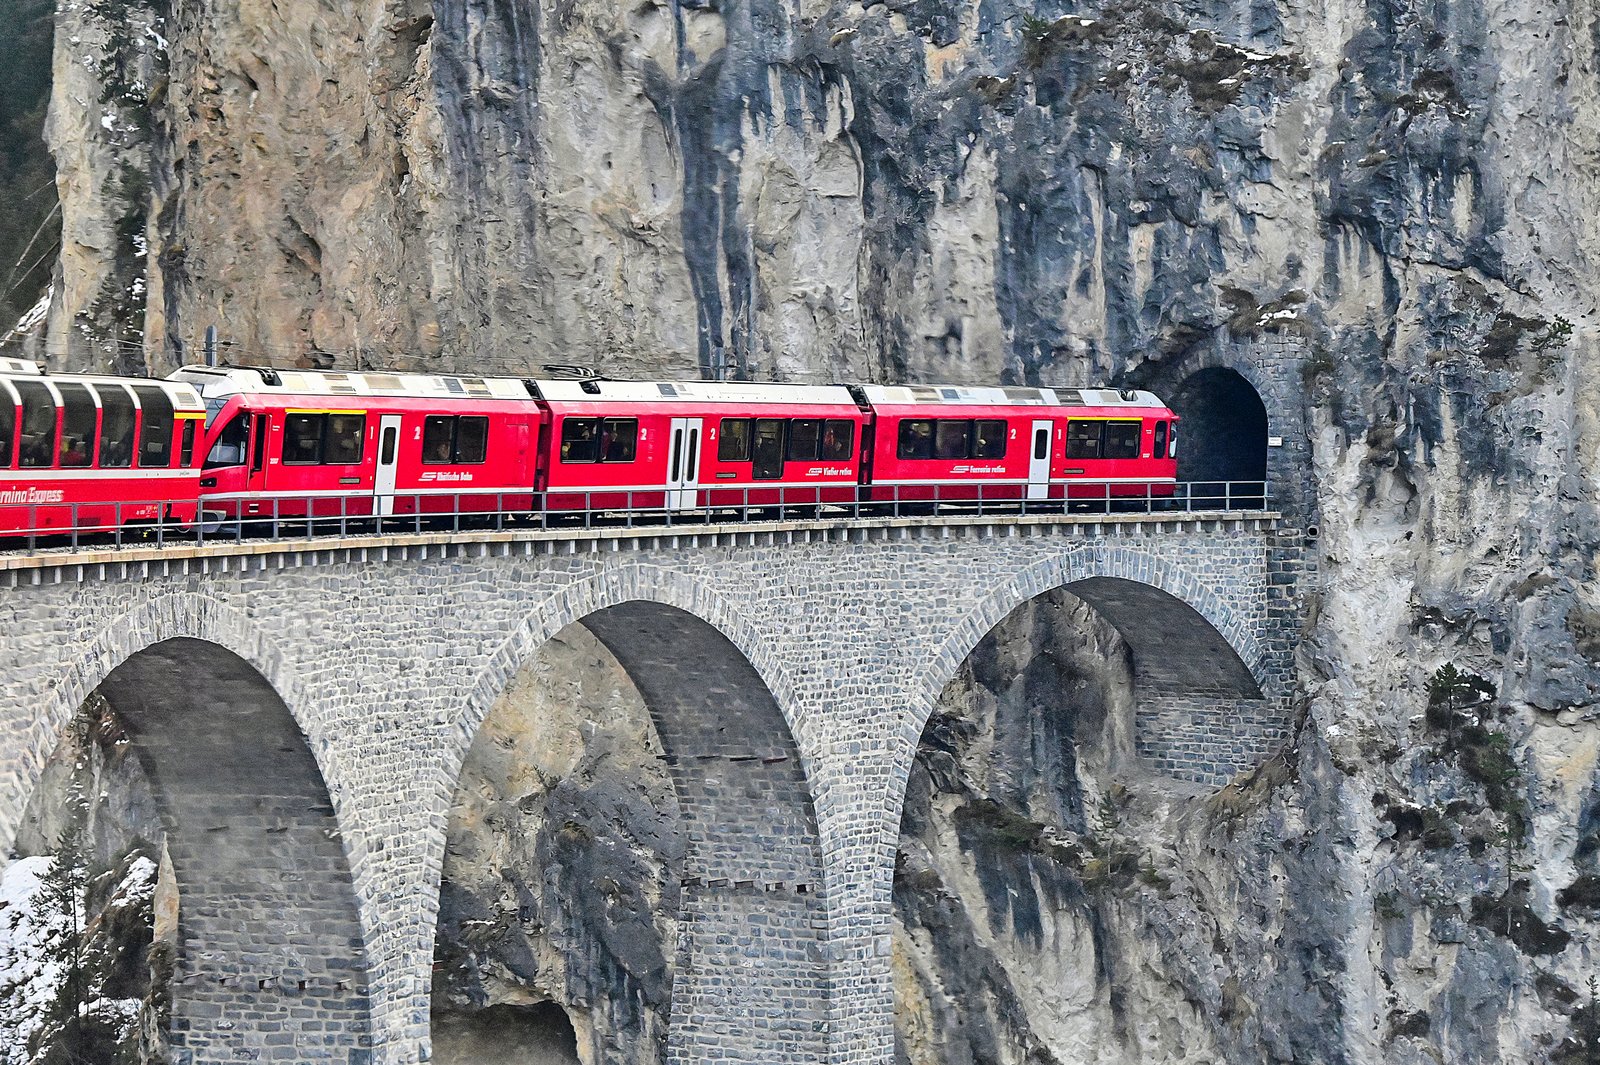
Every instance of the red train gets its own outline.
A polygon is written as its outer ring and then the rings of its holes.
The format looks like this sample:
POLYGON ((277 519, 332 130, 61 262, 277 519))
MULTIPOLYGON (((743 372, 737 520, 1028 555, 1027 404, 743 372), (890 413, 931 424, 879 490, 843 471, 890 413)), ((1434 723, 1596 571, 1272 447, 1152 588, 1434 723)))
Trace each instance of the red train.
POLYGON ((913 501, 1007 501, 1170 497, 1176 478, 1176 416, 1151 393, 1109 390, 926 386, 817 386, 575 379, 542 380, 236 368, 185 367, 166 381, 42 374, 29 363, 0 362, 0 535, 41 532, 272 515, 281 518, 461 513, 735 509, 913 501))

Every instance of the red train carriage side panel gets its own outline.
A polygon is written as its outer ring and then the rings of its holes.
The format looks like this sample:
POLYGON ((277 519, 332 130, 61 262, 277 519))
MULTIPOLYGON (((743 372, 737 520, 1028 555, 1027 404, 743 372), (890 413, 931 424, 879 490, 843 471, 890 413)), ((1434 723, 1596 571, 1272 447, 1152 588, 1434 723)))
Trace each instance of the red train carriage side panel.
POLYGON ((1055 425, 1056 399, 1050 389, 937 386, 858 386, 857 391, 871 406, 875 420, 870 497, 878 501, 919 500, 1017 501, 1025 498, 1044 499, 1050 494, 1049 445, 1055 425))
POLYGON ((865 416, 844 387, 692 382, 539 381, 535 382, 549 414, 548 437, 542 445, 541 488, 549 510, 688 509, 854 502, 859 478, 859 448, 865 416))
POLYGON ((7 359, 0 371, 0 536, 68 531, 92 532, 165 522, 191 526, 196 516, 199 473, 195 468, 200 424, 204 416, 199 395, 189 385, 101 376, 43 374, 29 364, 7 359))
POLYGON ((394 516, 531 510, 541 410, 520 380, 365 373, 346 374, 190 367, 173 375, 199 384, 211 417, 203 492, 205 508, 226 515, 296 517, 394 516))
POLYGON ((872 407, 876 424, 871 464, 872 499, 1002 501, 1170 496, 1177 468, 1169 442, 1176 419, 1151 393, 1097 390, 940 386, 858 386, 857 390, 872 407))
POLYGON ((1121 392, 1109 389, 1057 390, 1057 394, 1068 402, 1053 457, 1053 479, 1064 483, 1072 499, 1165 498, 1173 494, 1176 477, 1176 416, 1153 394, 1141 391, 1121 392))

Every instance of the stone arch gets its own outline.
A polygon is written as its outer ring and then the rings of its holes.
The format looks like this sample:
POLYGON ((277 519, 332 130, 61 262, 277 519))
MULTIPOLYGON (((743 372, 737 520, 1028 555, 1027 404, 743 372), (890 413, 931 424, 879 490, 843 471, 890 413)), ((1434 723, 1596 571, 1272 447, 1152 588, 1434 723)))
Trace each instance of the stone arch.
POLYGON ((1086 601, 1117 628, 1131 649, 1140 696, 1170 706, 1174 700, 1192 699, 1215 706, 1226 700, 1270 707, 1267 717, 1275 715, 1279 700, 1272 699, 1271 661, 1253 626, 1211 587, 1184 568, 1133 548, 1096 546, 1067 551, 1038 562, 990 592, 957 624, 932 658, 911 691, 914 709, 905 720, 894 763, 895 825, 900 800, 921 733, 943 689, 982 640, 1019 606, 1045 593, 1061 588, 1086 601))
POLYGON ((232 1061, 282 1045, 304 1060, 370 1054, 371 1033, 365 939, 343 838, 319 761, 291 707, 304 704, 287 662, 243 616, 206 597, 185 594, 151 602, 110 626, 66 669, 30 739, 39 758, 30 762, 24 795, 36 788, 39 768, 77 710, 96 691, 110 704, 125 727, 154 790, 179 891, 178 949, 173 980, 171 1044, 178 1056, 195 1063, 232 1061))
POLYGON ((572 623, 582 624, 612 653, 636 686, 650 714, 677 798, 686 846, 679 909, 679 933, 668 1029, 667 1060, 822 1060, 827 1054, 825 1026, 829 995, 822 851, 807 765, 787 710, 794 705, 787 677, 753 628, 708 587, 652 566, 630 565, 575 583, 542 604, 500 648, 475 684, 450 763, 456 778, 472 739, 498 695, 544 643, 572 623))

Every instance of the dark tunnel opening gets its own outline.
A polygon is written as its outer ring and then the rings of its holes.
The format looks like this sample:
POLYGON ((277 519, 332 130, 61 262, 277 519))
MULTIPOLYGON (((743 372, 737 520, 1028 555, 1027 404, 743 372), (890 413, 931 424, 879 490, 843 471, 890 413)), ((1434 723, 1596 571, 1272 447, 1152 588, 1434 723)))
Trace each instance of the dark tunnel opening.
POLYGON ((1244 377, 1229 368, 1214 367, 1198 371, 1186 379, 1166 400, 1180 418, 1177 479, 1190 483, 1193 494, 1218 497, 1219 505, 1230 505, 1233 509, 1264 506, 1267 469, 1268 423, 1266 409, 1257 391, 1244 377))

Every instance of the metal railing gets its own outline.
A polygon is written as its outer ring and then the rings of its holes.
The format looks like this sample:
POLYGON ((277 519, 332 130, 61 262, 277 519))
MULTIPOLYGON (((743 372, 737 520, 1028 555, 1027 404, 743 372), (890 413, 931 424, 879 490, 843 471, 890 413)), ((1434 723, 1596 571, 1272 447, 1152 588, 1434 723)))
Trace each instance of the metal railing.
POLYGON ((331 536, 528 529, 659 528, 737 522, 1057 514, 1166 515, 1262 510, 1269 500, 1265 481, 1189 482, 1167 485, 1075 480, 1066 498, 1024 498, 1028 485, 960 482, 887 486, 825 485, 813 488, 703 485, 694 490, 692 506, 669 506, 667 489, 551 489, 539 495, 525 490, 336 495, 236 496, 202 499, 202 519, 173 518, 172 511, 191 512, 195 501, 0 504, 0 552, 45 549, 70 552, 133 544, 152 546, 248 540, 305 540, 331 536), (126 514, 143 515, 154 507, 160 517, 124 520, 126 514), (372 513, 380 499, 389 513, 372 513))

